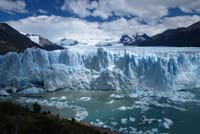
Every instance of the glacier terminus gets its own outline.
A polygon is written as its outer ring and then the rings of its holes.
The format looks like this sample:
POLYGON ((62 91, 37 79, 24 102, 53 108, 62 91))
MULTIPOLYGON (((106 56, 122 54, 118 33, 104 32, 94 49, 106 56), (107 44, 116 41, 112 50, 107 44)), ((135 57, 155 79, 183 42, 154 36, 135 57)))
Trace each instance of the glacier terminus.
POLYGON ((32 48, 27 49, 24 53, 19 53, 11 52, 0 57, 0 87, 7 90, 11 89, 16 91, 38 86, 43 88, 47 91, 53 91, 66 88, 68 89, 83 90, 124 90, 145 89, 166 91, 167 90, 175 90, 199 88, 200 86, 200 53, 199 48, 154 47, 76 47, 72 47, 64 50, 48 51, 32 48))

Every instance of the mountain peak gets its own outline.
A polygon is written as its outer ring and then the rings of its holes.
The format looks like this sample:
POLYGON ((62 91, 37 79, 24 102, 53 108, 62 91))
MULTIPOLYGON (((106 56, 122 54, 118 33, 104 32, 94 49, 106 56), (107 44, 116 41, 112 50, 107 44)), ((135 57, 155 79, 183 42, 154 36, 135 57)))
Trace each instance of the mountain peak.
POLYGON ((4 29, 10 27, 8 28, 13 28, 11 27, 6 23, 0 23, 0 29, 4 29))
POLYGON ((120 39, 120 43, 124 43, 122 44, 129 46, 134 46, 143 41, 149 38, 151 38, 146 34, 141 34, 135 33, 137 34, 131 36, 124 34, 126 35, 122 35, 122 37, 120 39))

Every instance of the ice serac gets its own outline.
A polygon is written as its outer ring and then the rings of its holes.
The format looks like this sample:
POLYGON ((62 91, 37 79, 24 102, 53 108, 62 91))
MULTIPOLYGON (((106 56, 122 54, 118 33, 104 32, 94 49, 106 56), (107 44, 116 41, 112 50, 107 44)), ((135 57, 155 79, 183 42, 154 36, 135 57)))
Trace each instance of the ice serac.
POLYGON ((86 89, 103 90, 130 90, 144 88, 155 90, 178 90, 187 88, 188 89, 196 88, 200 87, 200 48, 135 48, 129 47, 121 48, 108 47, 104 48, 92 47, 79 48, 75 47, 70 49, 65 50, 47 51, 39 49, 33 49, 35 48, 28 49, 23 53, 18 54, 14 52, 12 52, 0 57, 0 86, 3 88, 14 87, 18 89, 24 89, 36 86, 40 87, 42 86, 49 91, 53 91, 64 88, 71 89, 78 89, 82 90, 86 89))

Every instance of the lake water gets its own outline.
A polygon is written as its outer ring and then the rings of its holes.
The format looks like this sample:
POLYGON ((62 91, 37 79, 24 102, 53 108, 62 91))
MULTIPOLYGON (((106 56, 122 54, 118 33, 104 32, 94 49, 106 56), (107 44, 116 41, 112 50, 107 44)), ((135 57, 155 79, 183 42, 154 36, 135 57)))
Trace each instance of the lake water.
POLYGON ((140 89, 131 92, 129 91, 80 91, 74 90, 72 91, 68 90, 56 92, 48 93, 41 93, 29 96, 24 97, 24 95, 16 94, 12 96, 12 100, 13 100, 24 105, 30 105, 35 102, 37 102, 41 105, 43 110, 48 110, 55 114, 59 114, 61 117, 70 119, 71 117, 75 118, 80 121, 103 127, 108 128, 119 131, 125 133, 177 133, 186 134, 191 133, 196 134, 200 133, 200 89, 194 89, 190 91, 185 90, 179 91, 162 92, 145 90, 138 90, 140 89))

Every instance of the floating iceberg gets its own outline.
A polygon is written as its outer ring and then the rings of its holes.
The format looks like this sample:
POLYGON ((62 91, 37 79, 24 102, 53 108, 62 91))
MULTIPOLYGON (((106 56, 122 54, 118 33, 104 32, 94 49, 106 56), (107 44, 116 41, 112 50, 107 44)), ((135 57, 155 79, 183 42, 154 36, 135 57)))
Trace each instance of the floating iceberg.
POLYGON ((165 118, 164 117, 164 121, 163 124, 164 128, 169 129, 171 125, 172 126, 173 125, 173 121, 171 119, 165 118))
POLYGON ((132 117, 129 117, 129 121, 131 122, 135 122, 136 119, 132 117))
POLYGON ((9 96, 10 94, 3 90, 0 90, 0 96, 9 96))
POLYGON ((33 88, 29 88, 21 91, 18 93, 25 94, 35 94, 40 93, 44 91, 45 90, 41 88, 31 87, 33 88))
POLYGON ((133 106, 131 107, 122 106, 116 109, 123 111, 130 110, 134 108, 133 106))
POLYGON ((80 100, 83 101, 88 101, 92 98, 88 97, 81 97, 80 100))
POLYGON ((63 101, 67 99, 67 97, 65 96, 60 97, 58 100, 63 101))
POLYGON ((124 98, 124 95, 111 94, 110 97, 112 98, 119 99, 124 98))
POLYGON ((121 124, 126 124, 127 123, 127 119, 126 118, 122 118, 121 120, 121 124))

